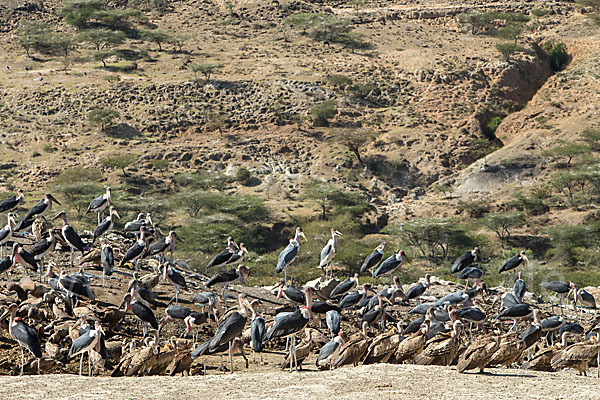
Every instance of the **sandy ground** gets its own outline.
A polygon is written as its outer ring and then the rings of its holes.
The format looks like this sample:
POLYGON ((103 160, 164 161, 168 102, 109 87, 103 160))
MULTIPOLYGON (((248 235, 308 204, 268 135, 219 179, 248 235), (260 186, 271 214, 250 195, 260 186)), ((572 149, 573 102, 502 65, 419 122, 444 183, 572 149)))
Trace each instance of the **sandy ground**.
POLYGON ((272 399, 293 398, 300 399, 317 398, 356 399, 364 396, 373 399, 411 398, 433 399, 499 399, 508 397, 512 400, 521 399, 594 399, 600 397, 600 385, 596 377, 580 377, 571 372, 548 373, 507 369, 491 369, 492 374, 458 374, 454 368, 379 364, 354 368, 350 367, 333 371, 292 373, 284 372, 253 373, 249 372, 231 374, 184 377, 102 378, 90 378, 67 375, 12 377, 0 377, 0 394, 3 398, 16 399, 172 399, 180 398, 219 399, 272 399))

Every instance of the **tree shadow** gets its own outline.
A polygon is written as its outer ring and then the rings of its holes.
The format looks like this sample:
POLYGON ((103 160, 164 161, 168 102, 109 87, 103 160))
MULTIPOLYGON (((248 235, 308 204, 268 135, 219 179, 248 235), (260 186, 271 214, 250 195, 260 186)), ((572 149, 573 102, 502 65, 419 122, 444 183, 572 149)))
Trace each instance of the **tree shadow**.
POLYGON ((108 129, 106 133, 109 137, 121 139, 128 139, 139 138, 141 135, 137 128, 126 123, 120 123, 120 124, 113 126, 108 129))

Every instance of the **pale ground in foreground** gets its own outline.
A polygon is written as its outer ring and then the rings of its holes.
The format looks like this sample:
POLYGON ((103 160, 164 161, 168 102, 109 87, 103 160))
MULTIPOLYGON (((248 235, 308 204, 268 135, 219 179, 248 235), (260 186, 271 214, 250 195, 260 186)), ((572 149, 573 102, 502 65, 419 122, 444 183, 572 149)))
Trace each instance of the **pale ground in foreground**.
POLYGON ((0 396, 10 399, 104 399, 117 400, 193 398, 212 399, 266 399, 363 398, 376 399, 391 398, 456 399, 597 399, 600 395, 600 385, 593 370, 593 377, 580 377, 571 372, 548 373, 506 369, 489 369, 493 374, 459 374, 453 368, 379 364, 354 368, 344 368, 329 372, 286 373, 282 372, 262 373, 243 372, 234 374, 185 377, 103 378, 90 378, 67 375, 55 375, 0 378, 0 396))

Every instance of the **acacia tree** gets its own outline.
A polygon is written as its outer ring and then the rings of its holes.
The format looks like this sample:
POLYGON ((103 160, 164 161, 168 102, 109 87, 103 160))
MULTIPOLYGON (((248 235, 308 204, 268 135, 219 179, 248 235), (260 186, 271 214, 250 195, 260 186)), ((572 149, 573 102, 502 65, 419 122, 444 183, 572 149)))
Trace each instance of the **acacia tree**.
POLYGON ((102 132, 108 127, 111 126, 115 119, 121 115, 117 111, 103 108, 97 108, 92 110, 88 114, 88 119, 89 123, 95 126, 100 126, 102 132))
POLYGON ((102 165, 108 167, 121 169, 124 177, 128 176, 125 170, 128 166, 134 163, 138 158, 138 154, 127 153, 125 154, 120 154, 106 157, 101 160, 102 165))
POLYGON ((505 242, 510 238, 510 229, 511 229, 523 223, 524 219, 523 213, 519 212, 503 212, 501 213, 489 213, 484 216, 484 225, 488 228, 496 233, 501 243, 501 247, 504 248, 505 242))
POLYGON ((337 142, 341 143, 350 151, 355 154, 359 162, 363 163, 361 155, 361 151, 365 146, 377 139, 378 133, 370 129, 364 128, 340 128, 333 131, 333 139, 337 142))
POLYGON ((332 198, 340 191, 335 186, 327 182, 320 181, 315 179, 313 179, 305 186, 303 196, 304 198, 314 200, 318 203, 321 210, 321 219, 325 221, 332 206, 332 198))

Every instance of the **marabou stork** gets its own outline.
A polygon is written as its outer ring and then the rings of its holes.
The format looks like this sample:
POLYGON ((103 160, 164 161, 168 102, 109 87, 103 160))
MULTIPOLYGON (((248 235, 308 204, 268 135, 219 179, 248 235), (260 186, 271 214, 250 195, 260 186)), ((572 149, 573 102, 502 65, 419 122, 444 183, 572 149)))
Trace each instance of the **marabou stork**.
POLYGON ((63 237, 71 249, 71 253, 70 264, 72 268, 74 264, 74 253, 75 249, 80 251, 83 255, 85 251, 89 250, 89 247, 85 245, 80 237, 72 226, 68 224, 66 212, 60 211, 52 220, 62 218, 63 222, 63 226, 61 230, 63 237))
POLYGON ((342 309, 353 307, 360 303, 360 301, 366 298, 369 285, 366 283, 362 285, 362 291, 358 290, 347 294, 343 297, 338 306, 342 309))
POLYGON ((124 227, 123 231, 126 232, 140 232, 141 227, 146 225, 146 215, 143 213, 139 213, 136 220, 131 221, 127 222, 124 227))
POLYGON ((179 237, 175 231, 170 231, 168 235, 160 240, 157 241, 148 246, 146 252, 144 256, 151 256, 160 255, 160 260, 158 261, 162 264, 164 261, 164 253, 168 250, 171 254, 171 259, 174 250, 175 244, 176 239, 182 241, 179 237))
POLYGON ((157 308, 156 295, 152 291, 147 288, 142 286, 139 280, 135 279, 130 283, 129 288, 132 298, 138 301, 148 307, 154 310, 157 308))
POLYGON ((380 294, 377 297, 378 304, 368 311, 363 314, 361 320, 361 324, 363 331, 363 335, 366 339, 367 335, 367 326, 375 323, 379 321, 383 331, 385 328, 385 307, 388 303, 390 305, 393 303, 388 299, 380 294))
POLYGON ((512 305, 501 310, 496 317, 496 319, 505 317, 513 319, 513 324, 510 330, 516 329, 517 319, 524 319, 528 318, 532 316, 533 310, 530 305, 525 303, 520 304, 512 305))
POLYGON ((466 280, 466 285, 465 289, 468 289, 469 285, 468 281, 471 279, 477 280, 481 278, 483 275, 483 270, 480 269, 476 267, 471 266, 465 268, 461 271, 460 272, 458 276, 458 279, 462 279, 466 280))
POLYGON ((0 274, 5 273, 6 275, 6 287, 8 287, 8 272, 11 267, 15 266, 17 261, 18 255, 18 250, 19 244, 14 242, 13 246, 12 253, 0 259, 0 274))
POLYGON ((120 218, 119 214, 113 206, 110 206, 109 211, 109 215, 100 222, 98 224, 94 231, 93 237, 92 244, 99 238, 109 233, 112 229, 114 225, 114 217, 120 218))
POLYGON ((95 198, 90 202, 85 214, 87 214, 90 212, 97 212, 98 220, 99 225, 104 218, 103 211, 106 207, 111 205, 112 198, 111 195, 111 188, 107 187, 105 193, 95 198), (100 217, 102 212, 102 218, 100 217))
MULTIPOLYGON (((58 279, 58 287, 66 292, 69 297, 80 296, 86 297, 93 301, 95 300, 95 294, 86 282, 82 275, 72 274, 68 275, 63 271, 60 275, 58 279)), ((51 267, 51 264, 48 266, 51 267)))
POLYGON ((252 309, 251 332, 251 341, 253 353, 260 353, 260 362, 263 363, 263 352, 265 344, 264 342, 264 338, 266 334, 266 326, 265 319, 259 314, 258 314, 253 305, 252 309))
POLYGON ((187 284, 185 278, 174 266, 174 264, 166 263, 162 265, 163 279, 174 285, 176 290, 175 295, 175 303, 178 304, 178 296, 179 288, 187 289, 187 284))
POLYGON ((342 237, 344 236, 341 233, 333 228, 331 228, 331 239, 329 239, 327 243, 322 250, 320 254, 320 258, 319 267, 325 271, 325 279, 327 279, 328 277, 327 269, 329 268, 330 273, 329 278, 332 278, 333 274, 333 259, 338 249, 337 236, 342 237))
POLYGON ((294 363, 297 370, 298 366, 296 355, 296 334, 302 330, 307 324, 311 318, 311 313, 312 299, 314 291, 311 287, 306 287, 304 290, 306 298, 306 306, 303 307, 293 312, 281 312, 274 317, 274 323, 268 330, 263 341, 265 343, 272 339, 291 336, 291 344, 289 349, 290 353, 290 372, 292 371, 294 363))
POLYGON ((513 286, 513 294, 521 303, 522 301, 527 289, 526 284, 522 278, 522 271, 518 271, 518 278, 515 282, 513 286))
POLYGON ((295 236, 290 242, 286 248, 279 254, 276 269, 275 268, 276 273, 280 273, 284 269, 284 279, 287 283, 287 267, 291 264, 291 280, 293 284, 293 263, 298 253, 300 242, 300 236, 306 240, 307 240, 305 235, 302 230, 301 227, 297 227, 295 236))
POLYGON ((377 277, 390 272, 390 285, 394 284, 393 283, 393 273, 397 268, 401 267, 404 260, 409 260, 406 254, 403 250, 399 250, 393 254, 381 263, 379 267, 373 272, 374 285, 376 285, 376 281, 377 277))
POLYGON ((359 272, 361 274, 365 272, 369 269, 378 265, 378 264, 383 258, 384 254, 384 250, 386 246, 386 242, 384 241, 368 256, 367 256, 362 265, 359 272))
POLYGON ((333 339, 341 330, 341 317, 339 312, 335 310, 331 310, 326 312, 326 322, 331 334, 333 339))
POLYGON ((415 299, 422 295, 430 286, 430 274, 426 274, 425 277, 425 285, 421 282, 412 287, 407 291, 405 296, 408 300, 415 299))
POLYGON ((472 251, 469 251, 457 258, 452 266, 450 271, 452 274, 457 273, 469 266, 474 262, 481 258, 481 254, 479 248, 475 247, 472 251))
POLYGON ((248 309, 252 309, 252 307, 247 301, 243 295, 238 296, 239 310, 232 313, 220 323, 214 336, 209 343, 208 350, 212 351, 229 342, 229 350, 230 370, 233 374, 233 340, 241 336, 243 332, 247 319, 248 309))
POLYGON ((148 325, 153 329, 158 329, 158 323, 155 316, 150 308, 140 302, 136 300, 132 300, 132 297, 130 293, 127 293, 124 297, 121 306, 125 303, 124 311, 126 312, 131 310, 136 317, 142 322, 143 328, 143 336, 145 339, 148 329, 148 325))
POLYGON ((206 268, 206 270, 214 266, 221 267, 224 271, 224 267, 227 263, 239 250, 237 245, 231 236, 227 238, 227 247, 222 251, 215 256, 209 263, 206 268))
POLYGON ((514 256, 510 258, 499 268, 498 272, 501 273, 503 272, 512 270, 525 263, 529 264, 529 260, 526 256, 525 251, 521 251, 519 254, 514 256))
POLYGON ((554 292, 559 295, 559 304, 562 304, 562 298, 566 298, 570 292, 572 288, 573 284, 572 283, 568 283, 561 281, 548 281, 540 283, 540 287, 554 292))
POLYGON ((297 305, 301 305, 305 304, 306 300, 305 294, 303 290, 297 287, 290 285, 286 286, 284 281, 285 280, 281 279, 278 284, 279 288, 277 295, 278 300, 282 297, 291 302, 297 305))
POLYGON ((105 279, 107 276, 109 277, 113 274, 114 270, 114 252, 112 247, 107 244, 103 244, 101 248, 101 264, 103 271, 103 275, 102 286, 105 287, 105 279))
POLYGON ((22 321, 20 317, 16 317, 16 313, 18 309, 17 304, 13 303, 1 317, 0 315, 0 320, 4 320, 10 314, 9 327, 9 331, 10 335, 19 345, 21 349, 21 375, 23 374, 24 368, 24 352, 23 348, 25 347, 39 360, 42 356, 42 352, 39 339, 35 330, 31 327, 22 321))
POLYGON ((239 280, 243 284, 245 279, 251 271, 243 265, 239 265, 237 268, 233 268, 229 270, 225 271, 219 271, 214 274, 206 284, 206 287, 209 288, 215 285, 223 285, 223 290, 222 294, 223 298, 223 301, 226 307, 227 301, 227 290, 229 285, 234 282, 239 280))
POLYGON ((34 205, 28 212, 19 222, 15 230, 20 231, 25 229, 29 227, 33 222, 34 217, 38 216, 42 216, 46 213, 52 209, 53 202, 57 203, 58 205, 62 205, 52 194, 46 193, 44 198, 34 205))
POLYGON ((7 242, 12 239, 15 225, 14 215, 12 213, 8 213, 7 218, 7 225, 0 230, 0 257, 4 256, 4 248, 7 242))
POLYGON ((122 268, 127 262, 135 261, 134 268, 137 273, 138 269, 138 263, 139 259, 144 253, 147 246, 147 243, 145 239, 148 231, 143 225, 140 229, 140 236, 138 240, 127 250, 120 263, 118 268, 122 268))
POLYGON ((41 276, 42 272, 38 265, 38 262, 34 256, 23 248, 21 244, 20 246, 19 244, 17 254, 17 262, 21 264, 24 268, 26 273, 28 274, 27 270, 29 269, 37 273, 39 268, 40 280, 41 282, 41 276))
POLYGON ((195 304, 201 305, 202 309, 202 312, 204 312, 204 307, 208 305, 210 312, 212 312, 215 317, 215 320, 218 320, 217 310, 216 306, 218 302, 218 296, 214 293, 206 291, 197 293, 192 300, 195 304))
POLYGON ((353 277, 349 277, 343 281, 338 284, 332 291, 329 297, 332 298, 339 297, 343 296, 349 292, 357 286, 359 282, 359 274, 357 273, 353 277))
POLYGON ((22 189, 18 189, 17 191, 17 195, 7 198, 1 201, 0 202, 0 212, 11 211, 15 209, 19 204, 24 197, 24 193, 22 189))
POLYGON ((339 347, 343 346, 345 342, 343 338, 343 332, 340 331, 338 335, 334 336, 331 341, 327 343, 322 347, 316 360, 315 364, 319 369, 323 369, 328 367, 333 368, 330 362, 332 356, 339 347))
POLYGON ((40 261, 40 280, 41 278, 41 272, 44 268, 44 257, 49 254, 53 252, 55 248, 57 240, 57 234, 60 234, 60 230, 56 229, 49 229, 49 237, 38 242, 34 244, 29 248, 29 252, 33 255, 35 259, 40 261))
POLYGON ((184 320, 190 315, 192 311, 188 308, 184 306, 175 305, 171 305, 165 309, 165 317, 160 320, 159 325, 158 332, 159 330, 159 336, 163 327, 169 322, 177 320, 184 320))
POLYGON ((68 359, 72 358, 79 354, 81 354, 79 375, 82 376, 83 354, 87 352, 88 354, 88 376, 92 375, 92 369, 90 351, 94 350, 99 354, 101 350, 101 339, 104 332, 100 324, 100 320, 95 322, 95 328, 87 330, 87 331, 74 340, 69 350, 68 359))

